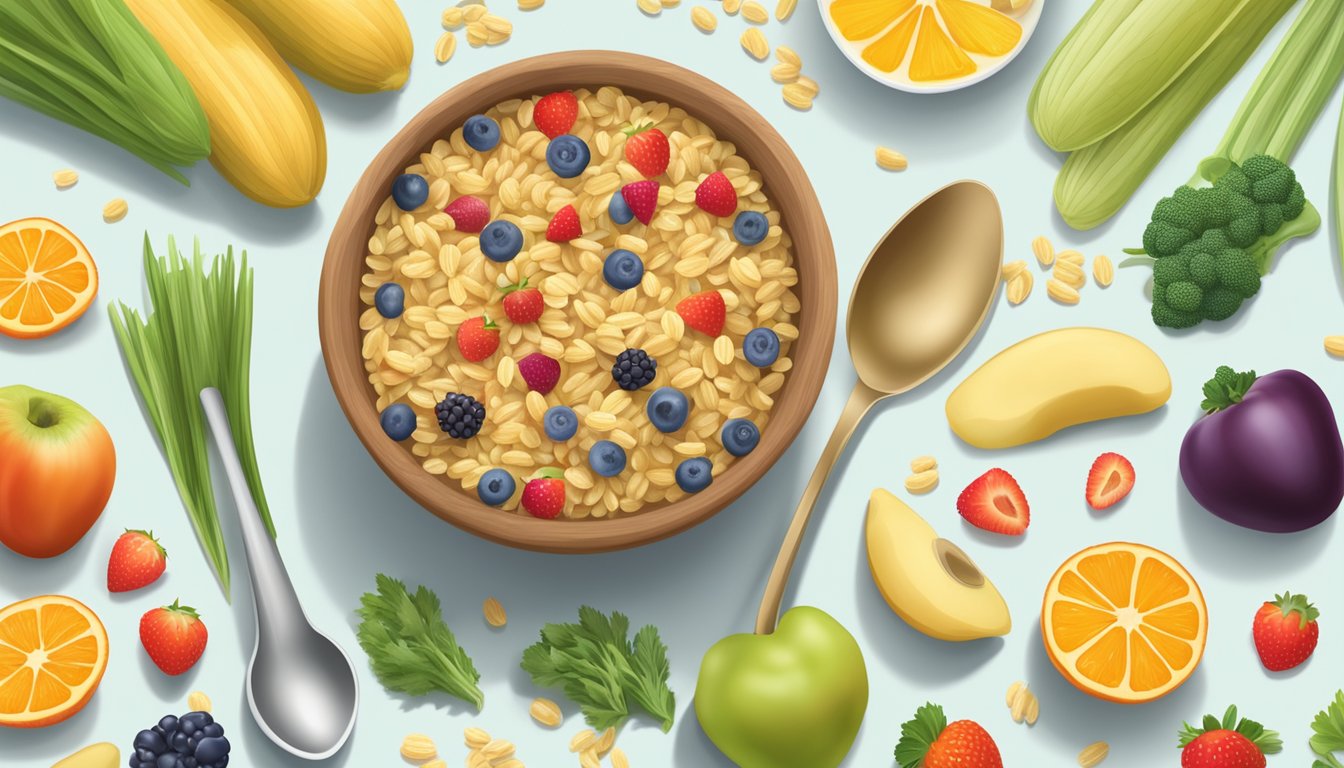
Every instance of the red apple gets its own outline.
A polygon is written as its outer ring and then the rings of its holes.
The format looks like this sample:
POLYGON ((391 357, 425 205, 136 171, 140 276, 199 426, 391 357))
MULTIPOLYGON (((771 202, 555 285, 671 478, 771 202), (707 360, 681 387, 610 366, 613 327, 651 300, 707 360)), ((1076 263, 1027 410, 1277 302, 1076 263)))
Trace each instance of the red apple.
POLYGON ((35 558, 55 557, 67 551, 84 536, 100 516, 113 490, 116 463, 114 446, 106 429, 91 413, 69 399, 23 386, 0 387, 0 543, 20 554, 35 558))

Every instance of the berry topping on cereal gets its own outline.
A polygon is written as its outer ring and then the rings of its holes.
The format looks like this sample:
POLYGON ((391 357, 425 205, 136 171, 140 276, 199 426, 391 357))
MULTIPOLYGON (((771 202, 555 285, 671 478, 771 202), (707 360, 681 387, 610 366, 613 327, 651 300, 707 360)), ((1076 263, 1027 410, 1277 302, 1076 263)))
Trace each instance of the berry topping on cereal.
POLYGON ((458 231, 473 233, 480 233, 485 227, 489 221, 490 217, 489 207, 485 201, 478 197, 467 195, 457 198, 449 203, 443 211, 453 218, 454 228, 458 231))
POLYGON ((522 325, 536 322, 541 316, 545 308, 544 299, 539 289, 528 287, 528 278, 523 278, 518 284, 506 287, 503 291, 503 307, 506 315, 512 323, 522 325))
POLYGON ((477 151, 484 152, 491 150, 500 142, 500 127, 497 121, 485 115, 478 115, 466 119, 463 129, 463 138, 469 146, 477 151))
POLYGON ((461 324, 456 335, 458 348, 464 358, 471 362, 479 362, 489 357, 498 349, 500 342, 499 328, 490 318, 483 316, 469 318, 461 324))
POLYGON ((646 178, 652 178, 662 174, 667 170, 670 159, 670 146, 667 136, 651 124, 627 127, 624 132, 628 136, 624 149, 625 159, 646 178))
POLYGON ((581 174, 587 167, 591 159, 591 152, 586 143, 578 137, 566 134, 552 139, 546 150, 546 157, 548 165, 553 172, 561 178, 573 178, 581 174))
POLYGON ((405 292, 401 286, 394 282, 388 282, 381 285, 375 292, 374 303, 379 314, 388 319, 394 319, 401 316, 404 310, 405 292))
POLYGON ((706 457, 696 457, 684 460, 677 466, 674 476, 679 487, 684 491, 690 493, 696 493, 708 487, 712 482, 712 463, 706 457))
POLYGON ((605 477, 615 477, 626 467, 627 459, 624 449, 619 445, 609 440, 600 440, 595 442, 588 452, 590 468, 599 475, 605 477))
POLYGON ((577 432, 579 421, 575 412, 572 408, 562 405, 556 405, 546 411, 543 418, 543 426, 548 439, 557 442, 564 442, 574 437, 577 432))
POLYGON ((564 510, 566 489, 562 470, 552 467, 542 469, 531 479, 526 484, 522 493, 521 503, 524 509, 535 517, 543 519, 554 519, 564 510))
POLYGON ((722 333, 726 317, 726 304, 721 294, 717 291, 705 291, 684 298, 676 306, 676 313, 680 315, 686 326, 716 338, 722 333))
POLYGON ((468 439, 475 436, 482 427, 486 414, 484 406, 470 395, 459 393, 448 393, 442 401, 436 405, 435 411, 441 430, 451 437, 459 439, 468 439))
POLYGON ((656 375, 657 361, 652 358, 642 349, 626 349, 618 355, 612 368, 612 375, 613 379, 621 389, 629 391, 637 390, 647 385, 653 381, 656 375))
POLYGON ((740 457, 747 455, 756 447, 760 439, 760 431, 756 424, 744 418, 738 418, 727 421, 721 432, 721 441, 725 449, 733 456, 740 457))
POLYGON ((551 242, 562 243, 581 237, 583 233, 577 211, 572 205, 565 205, 554 214, 546 229, 546 239, 551 242))
POLYGON ((533 113, 533 121, 538 129, 549 138, 553 139, 569 132, 578 118, 579 110, 577 98, 572 92, 563 91, 549 94, 540 98, 535 105, 533 113))
POLYGON ((640 284, 645 270, 642 260, 634 253, 625 249, 615 249, 604 259, 603 272, 603 278, 612 287, 620 291, 632 289, 640 284))
POLYGON ((758 211, 743 211, 736 216, 732 229, 733 236, 741 245, 749 247, 757 245, 764 240, 769 231, 769 223, 767 218, 758 211))
POLYGON ((628 184, 621 188, 620 193, 626 204, 636 219, 647 226, 651 221, 657 206, 659 187, 658 183, 654 181, 641 181, 628 184))
POLYGON ((480 247, 485 256, 496 263, 508 262, 518 255, 523 244, 523 235, 518 226, 512 222, 505 220, 497 220, 488 224, 480 234, 480 247))
POLYGON ((780 351, 780 341, 778 336, 773 330, 766 328, 755 328, 746 335, 743 342, 743 354, 747 362, 756 367, 767 367, 773 365, 778 358, 780 351))
POLYGON ((395 203, 400 209, 407 211, 415 210, 425 203, 429 194, 429 185, 426 179, 418 174, 407 173, 399 176, 393 183, 392 196, 395 203))
POLYGON ((700 183, 695 192, 695 202, 699 208, 714 216, 725 217, 733 215, 737 208, 737 194, 731 182, 722 171, 716 171, 709 175, 700 183))
POLYGON ((384 410, 380 416, 380 424, 388 437, 396 441, 402 441, 410 437, 416 429, 417 424, 414 410, 408 405, 404 403, 396 403, 384 410))
POLYGON ((615 224, 623 225, 628 223, 634 218, 634 214, 627 203, 621 191, 617 190, 612 196, 609 202, 608 209, 608 215, 615 224))
POLYGON ((539 352, 534 352, 517 361, 519 373, 523 378, 529 389, 543 395, 547 394, 555 387, 559 380, 561 371, 559 361, 539 352))
POLYGON ((478 482, 477 489, 478 496, 483 503, 492 506, 500 506, 512 497, 516 489, 516 480, 508 471, 500 468, 492 468, 484 473, 478 482))
POLYGON ((670 386, 663 386, 654 391, 647 402, 646 411, 651 424, 661 432, 666 433, 674 432, 683 426, 689 413, 689 401, 685 394, 670 386))

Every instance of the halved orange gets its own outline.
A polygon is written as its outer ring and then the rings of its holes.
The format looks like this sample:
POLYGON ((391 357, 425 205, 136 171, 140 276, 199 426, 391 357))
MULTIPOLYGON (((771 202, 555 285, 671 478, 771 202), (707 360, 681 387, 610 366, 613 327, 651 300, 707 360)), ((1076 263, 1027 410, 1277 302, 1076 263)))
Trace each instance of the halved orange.
POLYGON ((51 725, 69 718, 85 707, 101 681, 108 660, 108 639, 101 621, 88 607, 69 597, 51 595, 31 598, 0 609, 0 726, 33 728, 51 725))
POLYGON ((1046 653, 1062 675, 1081 690, 1096 697, 1120 703, 1143 703, 1165 696, 1185 682, 1199 664, 1206 644, 1208 625, 1206 604, 1196 581, 1180 563, 1163 552, 1141 544, 1117 542, 1092 546, 1072 556, 1056 571, 1046 590, 1042 607, 1041 624, 1046 653))
POLYGON ((46 218, 25 218, 0 226, 0 333, 18 338, 40 338, 56 332, 70 324, 87 310, 97 292, 98 278, 96 267, 86 247, 77 237, 61 224, 46 218))

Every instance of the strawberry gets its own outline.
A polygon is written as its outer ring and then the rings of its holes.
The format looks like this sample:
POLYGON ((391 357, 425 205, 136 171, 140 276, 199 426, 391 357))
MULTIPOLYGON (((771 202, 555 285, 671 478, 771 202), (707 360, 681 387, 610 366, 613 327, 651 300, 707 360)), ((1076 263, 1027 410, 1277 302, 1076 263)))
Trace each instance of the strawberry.
POLYGON ((525 510, 535 517, 543 519, 554 519, 564 510, 566 489, 562 471, 553 467, 548 467, 541 470, 525 484, 521 498, 521 504, 525 510))
POLYGON ((901 726, 901 738, 895 750, 895 757, 901 768, 1002 768, 1003 764, 997 745, 989 734, 978 724, 969 720, 961 720, 948 724, 942 706, 927 703, 918 710, 913 718, 901 726))
POLYGON ((545 306, 543 297, 539 289, 527 287, 529 281, 524 277, 519 283, 504 289, 503 308, 510 321, 516 324, 526 324, 536 322, 543 313, 545 306))
POLYGON ((1010 474, 999 468, 993 468, 975 480, 960 493, 956 505, 959 513, 971 524, 986 531, 1008 535, 1023 535, 1030 522, 1029 504, 1021 488, 1010 474))
POLYGON ((716 338, 721 334, 726 319, 726 304, 721 294, 717 291, 705 291, 684 298, 676 306, 676 311, 682 318, 686 326, 716 338))
POLYGON ((562 243, 581 237, 583 233, 577 212, 572 205, 565 205, 554 214, 547 227, 546 234, 546 239, 551 242, 562 243))
POLYGON ((1120 454, 1108 452, 1100 455, 1094 462, 1089 473, 1085 490, 1085 497, 1089 505, 1094 509, 1099 510, 1107 508, 1122 500, 1133 489, 1135 482, 1135 471, 1130 461, 1120 454))
POLYGON ((660 130, 649 124, 628 127, 624 132, 628 136, 624 149, 625 159, 648 179, 665 173, 670 161, 670 146, 667 136, 660 130))
POLYGON ((640 181, 625 185, 621 190, 622 196, 637 220, 646 225, 650 224, 657 206, 659 187, 658 183, 653 181, 640 181))
POLYGON ((499 347, 500 335, 498 326, 486 316, 470 317, 459 326, 456 337, 458 347, 463 357, 470 362, 479 362, 491 356, 499 347))
POLYGON ((550 139, 566 133, 572 128, 578 116, 579 108, 577 99, 573 93, 568 91, 562 91, 549 94, 540 98, 534 107, 533 120, 538 129, 550 139))
POLYGON ((113 593, 126 592, 142 588, 154 582, 166 571, 166 552, 150 532, 129 529, 115 542, 109 561, 107 575, 108 590, 113 593))
POLYGON ((1271 602, 1265 602, 1256 614, 1253 624, 1253 638, 1257 652, 1264 667, 1271 671, 1281 671, 1293 668, 1303 663, 1313 654, 1320 636, 1317 621, 1320 612, 1310 603, 1305 595, 1284 593, 1271 602))
POLYGON ((181 675, 197 663, 206 648, 208 632, 194 608, 180 605, 176 600, 172 605, 148 611, 141 619, 139 630, 141 642, 152 661, 167 675, 181 675))
POLYGON ((534 352, 517 361, 519 372, 530 389, 543 395, 547 394, 555 387, 559 380, 561 372, 559 362, 539 352, 534 352))
POLYGON ((701 181, 695 192, 695 200, 698 207, 714 216, 725 217, 733 215, 737 208, 737 193, 730 181, 722 171, 716 171, 701 181))
POLYGON ((1182 749, 1181 768, 1265 768, 1267 763, 1265 755, 1280 752, 1283 745, 1276 732, 1267 730, 1258 723, 1245 719, 1237 720, 1237 708, 1233 706, 1228 709, 1221 722, 1212 715, 1206 715, 1200 729, 1185 724, 1179 735, 1179 743, 1182 749))
POLYGON ((472 233, 480 233, 490 221, 490 213, 487 203, 479 197, 467 195, 456 198, 445 207, 444 212, 451 216, 457 231, 472 233))

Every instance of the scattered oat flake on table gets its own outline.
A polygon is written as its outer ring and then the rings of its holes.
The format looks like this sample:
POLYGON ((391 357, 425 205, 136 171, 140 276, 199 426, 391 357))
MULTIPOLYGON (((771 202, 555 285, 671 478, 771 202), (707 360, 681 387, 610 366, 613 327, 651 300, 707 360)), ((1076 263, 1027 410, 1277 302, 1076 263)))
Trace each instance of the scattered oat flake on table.
POLYGON ((1080 266, 1084 265, 1085 258, 1081 252, 1073 249, 1068 249, 1061 251, 1056 254, 1056 262, 1061 261, 1066 262, 1080 266))
POLYGON ((729 15, 736 15, 739 11, 742 5, 742 0, 722 0, 722 8, 725 13, 729 15))
POLYGON ((437 757, 437 749, 432 739, 424 734, 409 734, 403 741, 400 752, 405 759, 413 761, 426 761, 437 757))
POLYGON ((474 3, 463 6, 463 19, 468 23, 479 21, 488 13, 487 7, 482 3, 474 3))
POLYGON ((455 51, 456 43, 456 38, 453 32, 444 32, 435 44, 435 57, 437 62, 441 64, 446 63, 452 56, 455 51))
POLYGON ((810 110, 813 104, 813 95, 804 87, 799 83, 794 83, 786 85, 782 88, 782 94, 785 102, 790 106, 796 109, 803 110, 810 110))
POLYGON ((451 6, 442 12, 442 25, 445 29, 454 30, 463 26, 465 22, 463 8, 459 6, 451 6))
POLYGON ((776 7, 775 16, 778 22, 783 22, 790 18, 797 5, 797 0, 778 0, 776 7))
POLYGON ((1344 335, 1331 335, 1324 338, 1324 347, 1327 353, 1333 356, 1344 357, 1344 335))
POLYGON ((710 33, 716 29, 717 25, 717 19, 711 10, 704 6, 695 6, 691 11, 691 19, 694 26, 703 32, 710 33))
POLYGON ((62 169, 53 173, 53 180, 57 189, 64 190, 73 186, 79 181, 79 176, 77 172, 71 169, 62 169))
POLYGON ((1008 301, 1013 305, 1018 305, 1024 302, 1029 296, 1034 286, 1034 278, 1031 273, 1024 270, 1008 281, 1006 293, 1008 301))
POLYGON ((908 168, 908 160, 903 154, 893 149, 887 147, 879 146, 876 150, 876 163, 883 169, 895 171, 901 171, 908 168))
POLYGON ((656 16, 660 14, 662 9, 662 4, 657 0, 636 0, 636 4, 640 11, 648 15, 656 16))
POLYGON ((1082 289, 1086 282, 1086 276, 1081 266, 1070 259, 1057 258, 1052 273, 1053 277, 1077 290, 1082 289))
POLYGON ((939 474, 937 468, 933 468, 920 471, 918 471, 906 478, 904 484, 907 491, 914 494, 922 494, 930 492, 937 486, 939 479, 939 474))
POLYGON ((1093 768, 1105 760, 1109 753, 1109 746, 1105 741, 1100 741, 1090 745, 1082 750, 1078 756, 1078 765, 1082 768, 1093 768))
POLYGON ((1079 292, 1074 288, 1056 278, 1051 277, 1047 282, 1047 294, 1053 299, 1060 303, 1068 305, 1075 305, 1079 303, 1080 297, 1079 292))
POLYGON ((610 762, 611 768, 630 768, 630 762, 622 749, 617 747, 612 750, 610 757, 610 762))
POLYGON ((523 11, 529 11, 541 8, 544 4, 546 0, 517 0, 517 7, 523 11))
POLYGON ((549 699, 538 697, 532 702, 529 709, 530 716, 539 724, 545 727, 552 728, 560 726, 563 721, 563 713, 557 703, 549 699))
POLYGON ((113 223, 121 221, 128 214, 128 203, 122 198, 114 198, 103 207, 102 213, 104 221, 108 223, 113 223))
POLYGON ((910 465, 911 471, 916 473, 925 471, 932 469, 937 468, 938 464, 936 458, 930 455, 922 455, 911 460, 910 465))
POLYGON ((756 28, 749 28, 740 36, 740 42, 742 46, 750 56, 758 61, 762 61, 768 57, 770 51, 769 44, 762 32, 756 28))
POLYGON ((1101 288, 1109 287, 1112 283, 1114 278, 1114 266, 1111 260, 1108 256, 1102 254, 1094 257, 1092 270, 1094 279, 1101 288))
POLYGON ((490 626, 498 628, 503 627, 507 624, 507 616, 504 608, 498 599, 490 595, 483 603, 483 610, 484 618, 490 626))
POLYGON ((188 695, 187 704, 189 711, 212 712, 212 703, 208 696, 200 691, 194 691, 188 695))
POLYGON ((1044 236, 1039 236, 1032 241, 1032 249, 1035 256, 1042 267, 1049 267, 1055 262, 1055 255, 1053 246, 1049 240, 1044 236))
POLYGON ((1004 263, 1001 268, 1001 277, 1005 282, 1010 281, 1026 270, 1026 262, 1020 259, 1004 263))
POLYGON ((482 747, 491 741, 491 737, 487 732, 480 728, 474 727, 469 727, 464 730, 464 742, 467 747, 472 748, 477 748, 482 747))
POLYGON ((741 15, 747 22, 755 24, 766 24, 769 20, 769 12, 756 0, 746 0, 742 3, 741 10, 741 15))
POLYGON ((801 57, 790 47, 785 45, 779 45, 775 51, 777 60, 782 63, 791 65, 800 69, 802 65, 801 57))
POLYGON ((775 65, 771 68, 771 77, 776 83, 785 84, 795 83, 800 78, 801 73, 798 67, 792 64, 782 62, 775 65))
POLYGON ((591 729, 583 729, 575 734, 571 739, 568 750, 572 753, 579 753, 588 749, 597 743, 597 733, 591 729))

